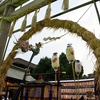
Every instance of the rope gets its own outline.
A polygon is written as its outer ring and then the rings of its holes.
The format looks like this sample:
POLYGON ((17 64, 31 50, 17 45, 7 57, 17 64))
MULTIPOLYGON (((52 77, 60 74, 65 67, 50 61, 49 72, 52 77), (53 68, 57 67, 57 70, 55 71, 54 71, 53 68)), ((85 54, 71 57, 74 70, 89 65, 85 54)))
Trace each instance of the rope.
MULTIPOLYGON (((57 41, 56 40, 61 38, 69 33, 69 32, 62 35, 59 37, 51 37, 53 38, 50 37, 42 39, 45 41, 49 40, 51 40, 43 44, 46 44, 53 41, 57 41)), ((88 8, 81 16, 76 22, 78 23, 86 13, 90 8, 92 5, 92 3, 88 8)))
MULTIPOLYGON (((59 13, 55 15, 51 16, 51 18, 53 18, 57 17, 61 15, 69 12, 77 9, 83 7, 92 3, 94 2, 92 1, 88 1, 90 2, 87 2, 78 6, 75 7, 67 10, 59 13)), ((19 29, 16 30, 12 33, 15 33, 21 30, 19 29)), ((32 27, 30 26, 32 25, 28 25, 28 26, 25 27, 27 28, 32 27)))
MULTIPOLYGON (((23 17, 23 16, 28 14, 31 13, 31 12, 36 10, 40 8, 41 6, 40 4, 39 6, 34 8, 34 7, 30 9, 29 9, 22 13, 14 16, 12 17, 6 17, 2 16, 0 17, 4 20, 8 20, 6 21, 12 22, 13 20, 17 20, 19 18, 23 17)), ((52 0, 50 0, 45 2, 44 1, 44 5, 48 5, 47 4, 52 2, 52 0)))
POLYGON ((93 4, 91 4, 88 9, 84 12, 77 22, 79 22, 81 19, 86 13, 90 8, 92 5, 93 4))

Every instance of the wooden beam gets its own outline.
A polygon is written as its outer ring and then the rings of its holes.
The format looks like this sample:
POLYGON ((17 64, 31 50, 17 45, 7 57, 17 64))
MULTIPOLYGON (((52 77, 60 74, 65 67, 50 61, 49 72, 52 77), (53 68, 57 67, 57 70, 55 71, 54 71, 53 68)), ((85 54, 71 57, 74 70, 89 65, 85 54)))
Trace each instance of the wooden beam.
MULTIPOLYGON (((52 18, 57 17, 63 14, 73 11, 86 6, 93 3, 93 0, 87 2, 74 7, 67 10, 59 13, 51 17, 52 18)), ((95 2, 99 1, 100 0, 96 0, 95 2)))
POLYGON ((99 23, 100 25, 100 15, 96 4, 95 0, 93 0, 94 5, 97 15, 99 23))
MULTIPOLYGON (((50 17, 53 18, 57 17, 66 13, 68 13, 72 11, 76 10, 83 7, 93 3, 93 0, 90 1, 85 3, 84 3, 75 7, 69 9, 65 11, 59 13, 52 16, 50 17)), ((16 33, 20 31, 20 29, 16 29, 18 30, 13 31, 13 33, 16 33)), ((25 28, 27 28, 31 27, 31 25, 29 25, 25 28)), ((98 1, 100 0, 95 0, 98 1)))
MULTIPOLYGON (((2 63, 5 49, 5 47, 7 40, 9 30, 11 23, 5 20, 1 20, 0 23, 0 66, 2 63)), ((8 16, 9 14, 15 10, 14 6, 8 5, 7 6, 3 14, 4 16, 8 16)))
POLYGON ((15 11, 11 13, 9 17, 8 18, 8 22, 9 20, 12 21, 19 18, 23 17, 23 16, 32 12, 36 10, 36 9, 40 9, 41 7, 45 6, 50 3, 58 0, 34 0, 34 1, 30 3, 15 11), (13 18, 14 16, 14 20, 13 18))
POLYGON ((8 3, 10 3, 9 0, 6 0, 0 4, 0 15, 2 15, 4 11, 4 10, 8 3))
POLYGON ((30 1, 28 0, 12 0, 11 5, 18 7, 19 6, 25 3, 26 2, 30 1))
POLYGON ((0 15, 3 15, 3 13, 7 5, 14 5, 12 6, 17 7, 23 4, 29 0, 6 0, 4 1, 0 4, 0 15))

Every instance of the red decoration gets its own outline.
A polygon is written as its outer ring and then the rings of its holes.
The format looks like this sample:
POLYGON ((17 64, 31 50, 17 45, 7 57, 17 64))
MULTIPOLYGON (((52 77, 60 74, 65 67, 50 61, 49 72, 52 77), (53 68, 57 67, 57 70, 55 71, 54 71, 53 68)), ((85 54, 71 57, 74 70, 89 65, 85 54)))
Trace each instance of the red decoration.
POLYGON ((42 73, 41 75, 40 73, 38 79, 44 79, 42 77, 42 73))
POLYGON ((74 55, 74 51, 72 51, 71 54, 74 55))
POLYGON ((28 41, 24 41, 20 40, 18 42, 17 40, 17 45, 21 48, 22 52, 27 52, 32 46, 31 44, 30 46, 28 41))
POLYGON ((51 61, 53 61, 53 63, 57 61, 57 58, 55 58, 51 61))

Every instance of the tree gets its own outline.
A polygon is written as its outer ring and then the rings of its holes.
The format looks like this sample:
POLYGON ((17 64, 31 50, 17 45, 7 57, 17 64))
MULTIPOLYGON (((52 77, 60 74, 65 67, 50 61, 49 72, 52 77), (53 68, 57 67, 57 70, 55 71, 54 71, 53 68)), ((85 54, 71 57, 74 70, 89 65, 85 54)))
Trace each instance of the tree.
POLYGON ((49 80, 53 78, 54 80, 54 75, 52 74, 50 76, 50 73, 53 73, 54 73, 54 72, 51 65, 51 59, 47 57, 41 59, 40 60, 35 69, 31 70, 30 72, 34 78, 38 79, 38 75, 36 74, 42 73, 43 77, 44 80, 48 80, 49 78, 49 80))
POLYGON ((69 79, 73 79, 72 69, 71 68, 71 63, 70 65, 67 59, 65 54, 63 53, 61 53, 60 57, 59 55, 60 63, 60 68, 61 72, 65 71, 67 73, 62 75, 62 79, 66 79, 64 80, 69 79))
MULTIPOLYGON (((65 79, 63 80, 69 79, 73 79, 73 74, 72 66, 73 64, 75 70, 75 62, 72 64, 71 62, 70 64, 66 57, 67 56, 63 53, 61 53, 60 57, 59 55, 60 63, 60 68, 61 72, 65 71, 67 73, 63 75, 62 75, 61 79, 65 79)), ((84 71, 83 69, 83 65, 82 68, 82 70, 79 76, 79 78, 82 78, 82 75, 84 71)), ((75 72, 74 71, 76 79, 78 78, 75 72)))
MULTIPOLYGON (((51 58, 46 57, 41 59, 40 59, 39 63, 38 63, 36 68, 30 71, 31 75, 32 74, 35 74, 31 76, 33 76, 33 77, 37 79, 38 77, 38 75, 35 75, 36 74, 42 73, 43 75, 43 79, 46 81, 55 80, 54 70, 53 69, 51 65, 51 58)), ((59 57, 60 67, 60 71, 62 72, 66 72, 66 74, 61 74, 60 77, 61 80, 66 80, 73 79, 73 77, 72 64, 70 63, 69 62, 67 59, 65 54, 63 53, 61 53, 59 57)), ((79 76, 79 78, 82 78, 82 76, 84 69, 83 71, 83 67, 82 65, 82 70, 79 76)), ((73 65, 75 67, 74 65, 76 64, 74 62, 73 65)), ((76 78, 77 80, 77 77, 75 73, 76 78)))

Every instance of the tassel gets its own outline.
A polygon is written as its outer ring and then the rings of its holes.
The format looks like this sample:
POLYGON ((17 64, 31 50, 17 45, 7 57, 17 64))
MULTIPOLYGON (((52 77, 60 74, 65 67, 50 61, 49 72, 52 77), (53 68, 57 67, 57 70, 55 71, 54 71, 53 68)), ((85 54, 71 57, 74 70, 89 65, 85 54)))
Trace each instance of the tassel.
POLYGON ((22 32, 25 31, 26 27, 27 19, 27 15, 26 15, 22 23, 20 31, 21 29, 22 32))
POLYGON ((47 10, 46 9, 45 19, 50 19, 51 11, 51 4, 49 4, 47 10))
POLYGON ((62 9, 64 10, 68 10, 69 4, 69 0, 63 0, 62 9))
POLYGON ((16 21, 17 20, 14 20, 9 30, 8 35, 10 38, 12 35, 13 31, 16 21))
POLYGON ((31 27, 32 27, 36 28, 36 24, 37 18, 37 10, 36 10, 32 19, 32 22, 31 27))

